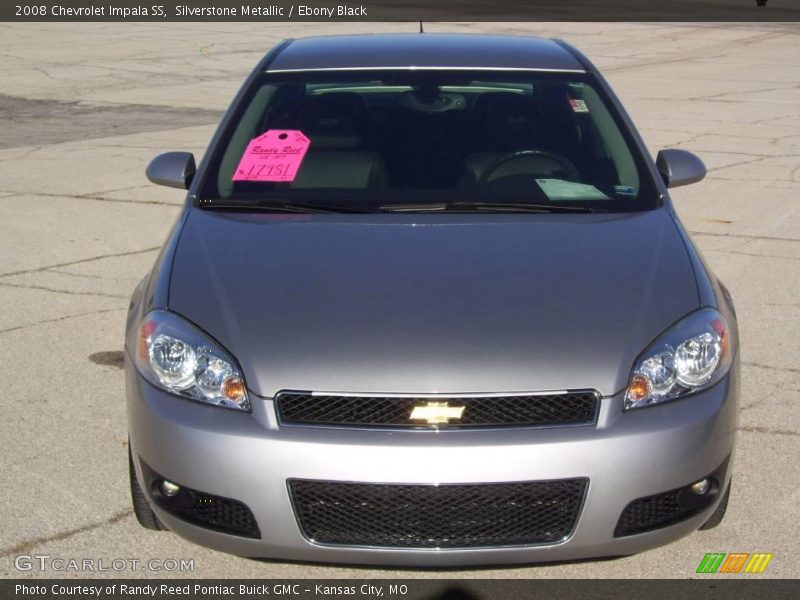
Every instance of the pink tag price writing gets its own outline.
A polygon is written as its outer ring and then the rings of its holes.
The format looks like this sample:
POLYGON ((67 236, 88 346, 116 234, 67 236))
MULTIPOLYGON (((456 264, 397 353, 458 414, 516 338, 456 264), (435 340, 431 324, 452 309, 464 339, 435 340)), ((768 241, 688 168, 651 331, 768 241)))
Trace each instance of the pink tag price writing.
POLYGON ((294 180, 311 142, 300 130, 269 130, 250 141, 233 175, 233 181, 290 182, 294 180))

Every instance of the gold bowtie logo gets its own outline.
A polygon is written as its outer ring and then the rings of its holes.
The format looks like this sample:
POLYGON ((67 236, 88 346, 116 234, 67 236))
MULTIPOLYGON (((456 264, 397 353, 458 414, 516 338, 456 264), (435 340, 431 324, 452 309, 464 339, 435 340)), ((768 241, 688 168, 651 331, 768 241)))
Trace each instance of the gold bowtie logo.
POLYGON ((410 416, 410 420, 415 421, 424 421, 429 425, 447 424, 451 419, 455 420, 460 419, 465 408, 464 406, 451 406, 446 402, 434 402, 430 401, 423 405, 415 406, 412 411, 410 416))

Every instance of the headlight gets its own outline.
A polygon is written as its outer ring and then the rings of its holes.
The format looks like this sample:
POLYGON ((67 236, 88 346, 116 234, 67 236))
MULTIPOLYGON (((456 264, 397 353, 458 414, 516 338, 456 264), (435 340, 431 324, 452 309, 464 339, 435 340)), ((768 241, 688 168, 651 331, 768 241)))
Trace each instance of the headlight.
POLYGON ((721 314, 713 309, 703 309, 691 314, 672 327, 642 353, 634 365, 624 403, 625 410, 656 404, 683 397, 714 385, 728 372, 732 360, 728 326, 721 314))
POLYGON ((136 363, 139 372, 154 385, 168 392, 197 401, 218 406, 249 412, 250 406, 243 378, 234 358, 214 340, 184 319, 173 313, 163 310, 156 310, 146 316, 139 327, 136 363))

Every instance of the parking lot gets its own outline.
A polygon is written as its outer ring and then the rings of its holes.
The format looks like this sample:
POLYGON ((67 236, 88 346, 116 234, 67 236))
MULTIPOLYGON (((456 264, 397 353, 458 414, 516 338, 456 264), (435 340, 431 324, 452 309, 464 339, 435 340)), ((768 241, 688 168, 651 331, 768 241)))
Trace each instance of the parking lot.
POLYGON ((680 216, 709 263, 735 296, 741 332, 742 406, 731 502, 723 525, 645 554, 612 560, 507 568, 408 571, 248 560, 199 548, 169 533, 142 530, 136 522, 129 503, 123 375, 120 365, 124 320, 130 293, 152 264, 185 196, 179 191, 150 185, 143 174, 150 157, 167 150, 188 150, 200 157, 226 105, 257 60, 279 39, 327 33, 416 31, 417 23, 373 24, 37 24, 1 23, 0 28, 0 113, 4 124, 0 144, 0 404, 0 476, 5 487, 0 508, 0 575, 4 577, 79 576, 75 571, 18 571, 14 558, 21 554, 104 561, 194 559, 192 572, 133 570, 99 572, 96 576, 297 577, 331 578, 424 577, 560 578, 565 577, 692 577, 705 552, 770 552, 775 555, 763 577, 797 577, 797 523, 800 519, 800 366, 800 29, 797 25, 535 24, 428 24, 425 31, 484 32, 556 36, 574 43, 602 69, 633 117, 653 154, 662 147, 679 147, 698 152, 710 170, 705 182, 673 192, 680 216))

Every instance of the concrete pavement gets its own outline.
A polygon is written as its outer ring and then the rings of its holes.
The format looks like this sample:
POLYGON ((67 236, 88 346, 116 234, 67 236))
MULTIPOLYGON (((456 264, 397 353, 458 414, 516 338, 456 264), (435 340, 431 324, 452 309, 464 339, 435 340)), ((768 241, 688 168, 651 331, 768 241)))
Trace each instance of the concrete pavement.
MULTIPOLYGON (((796 577, 800 561, 795 552, 800 496, 797 484, 800 449, 800 302, 797 297, 800 280, 800 31, 796 25, 528 24, 426 24, 426 31, 521 33, 562 37, 574 43, 602 68, 633 117, 653 153, 664 146, 690 149, 701 155, 711 171, 703 183, 674 192, 679 213, 714 270, 731 289, 738 308, 742 338, 743 404, 733 494, 725 522, 715 530, 697 533, 666 547, 625 559, 554 565, 450 571, 403 571, 245 560, 196 547, 171 534, 141 530, 131 512, 128 492, 123 377, 112 353, 121 349, 127 298, 152 263, 183 201, 183 193, 149 185, 143 171, 151 156, 171 148, 202 154, 219 117, 247 73, 268 48, 283 37, 319 34, 320 24, 1 24, 0 29, 0 113, 4 122, 0 148, 0 328, 0 406, 0 474, 5 488, 0 507, 0 576, 76 576, 76 572, 17 571, 13 560, 19 554, 42 554, 70 559, 195 559, 192 573, 133 571, 96 573, 101 576, 298 577, 691 577, 706 551, 774 552, 765 576, 796 577)), ((325 24, 324 33, 413 31, 416 24, 325 24)))

